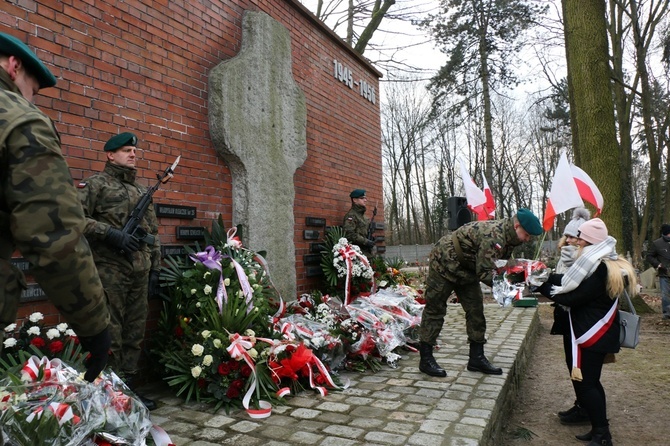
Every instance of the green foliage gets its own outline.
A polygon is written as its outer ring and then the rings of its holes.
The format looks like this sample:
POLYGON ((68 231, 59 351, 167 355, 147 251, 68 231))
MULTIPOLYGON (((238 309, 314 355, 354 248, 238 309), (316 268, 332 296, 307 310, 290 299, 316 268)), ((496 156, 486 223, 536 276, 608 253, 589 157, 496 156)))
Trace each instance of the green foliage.
POLYGON ((339 281, 338 272, 333 263, 333 254, 332 252, 333 248, 341 238, 347 238, 344 229, 340 226, 336 226, 330 228, 326 233, 324 243, 324 249, 321 253, 321 265, 324 275, 326 283, 329 287, 336 287, 339 281))

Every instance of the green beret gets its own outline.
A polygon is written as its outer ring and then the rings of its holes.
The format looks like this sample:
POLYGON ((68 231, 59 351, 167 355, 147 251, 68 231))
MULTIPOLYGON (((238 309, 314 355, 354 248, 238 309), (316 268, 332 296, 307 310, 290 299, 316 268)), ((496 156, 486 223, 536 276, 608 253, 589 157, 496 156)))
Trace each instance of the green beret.
POLYGON ((14 36, 4 33, 0 33, 0 54, 8 56, 14 56, 21 60, 26 69, 26 71, 37 79, 40 88, 52 87, 56 85, 57 81, 55 77, 37 56, 33 52, 28 46, 14 36))
POLYGON ((523 229, 531 235, 535 236, 539 236, 543 233, 543 229, 539 219, 528 209, 524 208, 520 208, 517 212, 516 216, 519 222, 523 229))
POLYGON ((111 137, 107 142, 104 147, 104 152, 114 151, 122 147, 127 146, 137 146, 137 136, 129 132, 125 132, 118 135, 111 137))
POLYGON ((354 189, 350 194, 350 198, 360 198, 365 196, 366 192, 366 190, 362 189, 354 189))

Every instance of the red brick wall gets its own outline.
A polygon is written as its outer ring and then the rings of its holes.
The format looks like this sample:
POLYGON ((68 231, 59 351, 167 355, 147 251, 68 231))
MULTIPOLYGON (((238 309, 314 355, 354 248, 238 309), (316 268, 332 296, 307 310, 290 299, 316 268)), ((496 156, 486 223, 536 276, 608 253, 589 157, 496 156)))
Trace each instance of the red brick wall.
MULTIPOLYGON (((289 29, 292 43, 294 77, 306 96, 308 158, 295 175, 295 222, 296 262, 299 293, 316 289, 319 281, 306 277, 302 256, 309 253, 309 241, 303 240, 304 229, 324 229, 305 226, 305 217, 325 218, 328 225, 339 225, 350 204, 348 193, 355 188, 367 188, 370 205, 378 201, 379 215, 383 215, 378 73, 312 17, 296 0, 225 0, 176 2, 168 0, 113 1, 109 0, 46 0, 28 1, 8 0, 0 3, 0 29, 27 42, 58 78, 58 86, 41 91, 35 102, 54 120, 61 135, 63 150, 76 182, 104 166, 103 145, 112 134, 128 130, 139 136, 138 170, 141 181, 148 185, 181 153, 182 158, 174 178, 154 195, 154 202, 197 207, 197 220, 161 218, 160 236, 162 244, 181 244, 175 237, 176 225, 211 227, 211 221, 221 214, 227 227, 232 225, 231 173, 212 146, 208 126, 208 72, 220 62, 235 56, 240 48, 242 16, 245 10, 264 11, 289 29), (377 97, 374 104, 333 76, 334 58, 353 71, 354 80, 362 79, 373 86, 377 97)), ((56 318, 55 310, 44 301, 22 305, 20 317, 37 310, 56 318)), ((159 308, 156 300, 152 303, 151 326, 159 308)))

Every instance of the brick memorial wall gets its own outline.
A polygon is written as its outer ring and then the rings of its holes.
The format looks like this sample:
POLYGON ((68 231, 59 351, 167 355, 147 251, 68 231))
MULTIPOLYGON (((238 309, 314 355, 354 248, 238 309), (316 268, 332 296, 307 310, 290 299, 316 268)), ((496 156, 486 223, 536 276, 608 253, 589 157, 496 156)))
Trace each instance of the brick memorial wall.
MULTIPOLYGON (((19 38, 31 46, 59 80, 56 87, 42 90, 34 102, 55 122, 62 139, 62 148, 75 182, 103 169, 105 158, 102 147, 111 135, 128 130, 138 135, 138 179, 147 186, 155 184, 156 176, 182 155, 173 179, 153 195, 160 221, 160 239, 165 254, 180 255, 184 246, 200 239, 202 232, 220 213, 227 228, 235 224, 234 173, 213 140, 210 125, 209 76, 220 63, 233 60, 242 50, 243 20, 246 11, 263 14, 286 29, 290 42, 290 74, 303 96, 307 115, 303 136, 307 153, 293 174, 293 226, 284 236, 293 239, 293 258, 273 260, 289 263, 295 271, 295 293, 308 292, 317 286, 319 269, 314 250, 327 226, 339 225, 350 206, 348 195, 353 188, 367 188, 371 204, 378 203, 379 216, 383 216, 379 89, 380 73, 313 16, 296 0, 226 0, 177 2, 167 1, 40 0, 27 2, 10 0, 0 3, 0 29, 19 38)), ((58 315, 35 283, 25 293, 19 317, 41 310, 49 323, 58 321, 58 315)), ((151 301, 149 329, 155 324, 161 302, 151 301)), ((14 262, 28 269, 27 263, 17 252, 14 262)), ((248 232, 253 233, 254 220, 250 218, 248 232)), ((248 182, 263 182, 265 178, 249 178, 248 182)), ((248 246, 263 251, 266 246, 248 246)), ((259 87, 258 94, 268 93, 259 87)), ((255 240, 262 242, 262 233, 255 240)))

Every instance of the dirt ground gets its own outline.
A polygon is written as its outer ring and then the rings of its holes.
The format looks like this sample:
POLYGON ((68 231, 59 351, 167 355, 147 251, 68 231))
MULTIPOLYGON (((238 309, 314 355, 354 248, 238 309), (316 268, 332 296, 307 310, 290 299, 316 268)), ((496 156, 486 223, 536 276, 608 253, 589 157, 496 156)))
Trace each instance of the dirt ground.
MULTIPOLYGON (((607 406, 613 440, 615 446, 670 445, 670 360, 670 321, 662 320, 660 309, 660 298, 656 295, 643 295, 644 299, 657 313, 642 316, 640 342, 636 349, 623 349, 616 357, 616 363, 604 365, 602 380, 607 397, 607 406)), ((504 427, 502 440, 498 446, 541 445, 583 445, 587 444, 574 438, 575 434, 582 434, 590 430, 590 426, 565 426, 559 423, 557 412, 571 407, 574 401, 574 394, 565 365, 561 338, 549 334, 553 318, 553 308, 546 303, 539 306, 541 326, 529 366, 522 380, 516 401, 504 427)))

